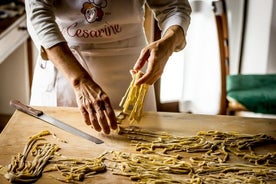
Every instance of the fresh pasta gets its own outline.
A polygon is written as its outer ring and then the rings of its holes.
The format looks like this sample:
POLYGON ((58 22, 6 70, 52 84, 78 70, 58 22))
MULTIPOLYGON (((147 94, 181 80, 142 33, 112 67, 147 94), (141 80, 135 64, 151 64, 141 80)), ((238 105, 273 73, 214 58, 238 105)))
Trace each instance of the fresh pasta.
POLYGON ((133 78, 125 94, 122 98, 121 102, 120 102, 119 106, 123 107, 123 113, 128 114, 129 116, 130 123, 139 122, 142 116, 145 99, 146 96, 148 92, 149 86, 148 84, 135 85, 136 81, 143 75, 142 72, 138 72, 133 75, 133 78))

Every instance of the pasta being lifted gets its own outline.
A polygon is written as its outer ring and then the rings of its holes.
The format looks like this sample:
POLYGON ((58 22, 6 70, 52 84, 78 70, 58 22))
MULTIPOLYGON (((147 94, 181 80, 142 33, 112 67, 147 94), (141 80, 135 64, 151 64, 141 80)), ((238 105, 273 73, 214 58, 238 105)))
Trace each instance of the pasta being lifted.
POLYGON ((144 74, 140 71, 133 75, 133 78, 128 88, 119 105, 121 107, 123 107, 123 113, 129 114, 129 119, 131 123, 140 121, 142 115, 144 104, 145 98, 147 94, 149 88, 149 84, 135 85, 135 82, 144 74))

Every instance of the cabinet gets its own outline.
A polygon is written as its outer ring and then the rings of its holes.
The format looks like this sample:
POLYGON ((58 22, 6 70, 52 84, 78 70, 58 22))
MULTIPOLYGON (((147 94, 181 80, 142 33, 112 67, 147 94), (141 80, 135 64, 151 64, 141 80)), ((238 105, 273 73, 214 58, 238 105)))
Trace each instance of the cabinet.
POLYGON ((4 62, 8 56, 12 53, 22 44, 26 41, 29 36, 27 31, 26 20, 26 15, 24 14, 23 16, 17 17, 4 19, 0 19, 0 51, 1 49, 0 56, 0 64, 4 62))
POLYGON ((0 19, 0 117, 0 128, 3 127, 3 116, 6 121, 6 117, 10 115, 14 112, 14 109, 9 106, 10 99, 16 99, 20 100, 25 103, 29 103, 30 89, 30 83, 32 60, 30 60, 30 41, 28 33, 26 29, 26 18, 25 14, 18 17, 11 18, 5 19, 0 19))

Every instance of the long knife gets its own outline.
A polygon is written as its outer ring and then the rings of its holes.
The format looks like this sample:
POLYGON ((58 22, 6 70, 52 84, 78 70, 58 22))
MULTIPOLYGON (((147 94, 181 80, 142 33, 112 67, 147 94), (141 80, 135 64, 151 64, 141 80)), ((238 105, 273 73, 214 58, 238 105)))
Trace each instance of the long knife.
POLYGON ((95 137, 84 132, 69 125, 44 113, 44 112, 33 108, 24 104, 17 100, 11 100, 10 103, 11 106, 16 108, 16 109, 21 111, 34 117, 44 121, 48 123, 64 130, 73 134, 84 138, 97 144, 105 143, 103 141, 95 137))

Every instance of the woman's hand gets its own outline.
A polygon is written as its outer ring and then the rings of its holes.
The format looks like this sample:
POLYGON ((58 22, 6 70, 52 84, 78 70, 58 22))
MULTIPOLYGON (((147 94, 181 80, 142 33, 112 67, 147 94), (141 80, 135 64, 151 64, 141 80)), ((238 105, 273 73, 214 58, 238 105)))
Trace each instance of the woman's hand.
POLYGON ((84 120, 87 125, 91 125, 95 130, 100 132, 102 129, 105 134, 109 134, 110 133, 110 129, 114 129, 114 131, 117 127, 117 121, 116 116, 110 102, 108 95, 101 89, 99 85, 97 85, 89 76, 86 78, 82 79, 76 84, 74 84, 74 88, 76 96, 76 99, 82 115, 83 115, 84 120))
POLYGON ((161 76, 165 67, 166 64, 169 58, 174 51, 183 49, 185 47, 186 43, 185 37, 183 29, 179 26, 171 26, 166 32, 162 38, 149 44, 149 45, 144 48, 143 48, 137 61, 133 68, 134 72, 135 71, 141 70, 146 63, 148 63, 147 68, 145 73, 135 84, 139 85, 143 83, 150 84, 150 85, 157 81, 161 76))
POLYGON ((117 120, 113 109, 110 102, 109 98, 105 92, 101 88, 89 75, 86 70, 82 67, 73 54, 65 42, 56 45, 46 50, 46 57, 54 63, 55 67, 62 72, 71 83, 73 87, 76 97, 77 103, 87 125, 91 125, 96 131, 101 131, 102 129, 105 134, 109 134, 111 129, 117 129, 117 120))

